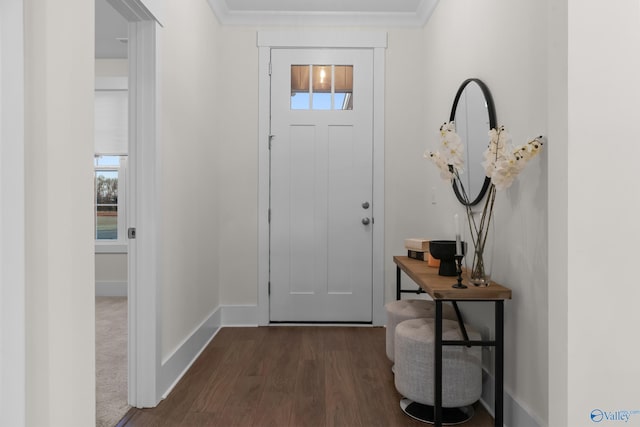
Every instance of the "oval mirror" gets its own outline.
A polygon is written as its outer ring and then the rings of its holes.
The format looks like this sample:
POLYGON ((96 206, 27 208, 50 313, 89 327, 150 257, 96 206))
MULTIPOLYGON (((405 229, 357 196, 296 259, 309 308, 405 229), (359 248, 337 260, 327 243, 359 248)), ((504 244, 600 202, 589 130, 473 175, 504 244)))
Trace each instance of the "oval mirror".
POLYGON ((465 145, 464 173, 460 176, 464 189, 459 188, 457 182, 453 181, 453 189, 458 199, 462 204, 470 206, 478 204, 483 198, 490 184, 490 178, 486 176, 482 163, 484 152, 488 144, 488 131, 496 127, 496 119, 495 108, 491 94, 488 88, 481 80, 474 78, 469 78, 462 83, 455 97, 449 120, 455 123, 456 131, 465 145))

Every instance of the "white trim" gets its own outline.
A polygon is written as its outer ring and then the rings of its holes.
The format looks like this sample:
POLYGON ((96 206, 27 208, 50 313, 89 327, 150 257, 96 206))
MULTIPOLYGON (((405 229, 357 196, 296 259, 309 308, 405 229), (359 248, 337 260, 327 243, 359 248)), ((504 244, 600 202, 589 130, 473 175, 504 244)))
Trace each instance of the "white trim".
MULTIPOLYGON (((547 424, 539 417, 527 410, 526 406, 522 404, 505 388, 504 393, 504 427, 547 427, 547 424)), ((483 391, 480 401, 490 415, 494 417, 494 399, 495 391, 493 375, 483 368, 483 391)))
POLYGON ((373 235, 373 292, 372 325, 383 325, 385 321, 384 303, 385 299, 384 277, 384 108, 385 50, 387 46, 387 32, 353 32, 341 31, 319 32, 275 31, 259 31, 257 35, 257 44, 259 48, 259 73, 258 164, 258 295, 257 320, 259 325, 269 325, 269 297, 268 293, 269 275, 269 227, 268 220, 269 198, 269 151, 268 147, 270 130, 270 87, 269 66, 271 49, 287 47, 311 48, 316 47, 347 48, 352 47, 373 49, 374 83, 373 176, 373 215, 374 220, 373 235))
POLYGON ((0 425, 25 426, 26 420, 26 332, 25 307, 26 303, 25 252, 25 217, 24 202, 25 198, 24 163, 24 83, 23 0, 3 0, 0 5, 0 198, 2 202, 0 208, 0 425))
POLYGON ((382 26, 386 27, 393 26, 416 28, 424 26, 435 9, 439 0, 422 0, 415 11, 403 12, 394 12, 390 11, 378 12, 356 11, 311 11, 291 10, 269 11, 230 10, 225 0, 208 0, 209 5, 222 25, 274 26, 356 26, 360 27, 369 26, 382 26))
POLYGON ((95 297, 126 297, 128 289, 127 282, 125 281, 95 281, 95 297))
POLYGON ((280 48, 386 48, 388 44, 387 32, 373 31, 333 31, 329 32, 323 31, 284 31, 259 31, 257 35, 257 47, 280 48))
POLYGON ((129 349, 128 394, 129 404, 136 407, 155 407, 160 400, 161 394, 160 379, 161 329, 159 299, 160 280, 159 267, 159 254, 160 238, 157 231, 160 224, 160 203, 156 185, 160 171, 156 128, 157 124, 156 109, 157 90, 156 67, 156 22, 150 20, 129 23, 129 136, 129 175, 127 192, 129 199, 127 205, 128 227, 137 227, 136 239, 129 241, 128 264, 129 349))
POLYGON ((385 255, 384 251, 385 199, 384 161, 385 157, 385 116, 384 112, 385 100, 385 53, 383 47, 375 47, 374 52, 374 110, 373 127, 373 201, 372 206, 374 223, 373 224, 373 252, 372 256, 373 266, 372 278, 373 282, 373 298, 372 303, 373 325, 378 326, 384 325, 386 321, 386 314, 384 309, 385 299, 385 286, 384 275, 385 255))
POLYGON ((129 22, 148 21, 155 21, 161 24, 161 19, 159 7, 152 7, 160 2, 153 0, 128 0, 107 0, 107 2, 129 22))
POLYGON ((221 308, 217 307, 172 353, 172 354, 163 361, 161 368, 160 383, 161 397, 164 399, 197 359, 214 337, 221 327, 221 308))
POLYGON ((269 225, 268 220, 269 196, 269 154, 270 114, 270 81, 269 77, 270 47, 261 46, 259 50, 259 93, 258 142, 258 272, 258 324, 263 325, 269 325, 269 297, 268 293, 269 279, 269 225))

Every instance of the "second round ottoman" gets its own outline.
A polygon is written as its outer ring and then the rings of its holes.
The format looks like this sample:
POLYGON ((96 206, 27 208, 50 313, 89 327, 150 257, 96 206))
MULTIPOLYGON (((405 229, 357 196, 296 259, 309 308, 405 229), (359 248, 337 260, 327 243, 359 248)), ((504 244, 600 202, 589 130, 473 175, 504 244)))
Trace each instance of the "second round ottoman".
MULTIPOLYGON (((435 324, 434 319, 423 319, 406 320, 396 327, 395 340, 395 384, 398 392, 410 400, 423 405, 434 405, 434 358, 435 324)), ((451 346, 444 346, 442 350, 442 408, 459 408, 471 405, 480 399, 482 391, 482 366, 481 347, 451 346)), ((443 318, 443 340, 463 340, 462 335, 457 322, 443 318)), ((467 326, 467 332, 470 340, 480 340, 480 334, 467 326)))

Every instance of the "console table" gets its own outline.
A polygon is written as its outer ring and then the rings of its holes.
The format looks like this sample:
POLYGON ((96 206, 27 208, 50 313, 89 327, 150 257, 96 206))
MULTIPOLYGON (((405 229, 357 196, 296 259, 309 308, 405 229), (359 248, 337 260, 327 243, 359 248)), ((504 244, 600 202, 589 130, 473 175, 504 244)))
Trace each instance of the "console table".
MULTIPOLYGON (((511 299, 511 290, 493 282, 487 287, 477 287, 469 284, 467 289, 457 289, 452 287, 457 281, 457 277, 438 276, 438 269, 430 267, 423 261, 412 259, 406 256, 394 256, 393 260, 397 267, 396 280, 396 298, 400 299, 402 293, 420 293, 424 292, 431 296, 436 305, 434 351, 434 426, 442 427, 442 346, 490 346, 495 347, 495 390, 494 423, 496 427, 503 427, 503 397, 504 393, 503 384, 504 358, 504 300, 511 299), (495 310, 495 340, 469 340, 466 332, 461 314, 457 306, 457 301, 493 302, 495 310), (442 341, 442 301, 451 301, 456 311, 464 340, 442 341), (401 272, 405 272, 420 288, 414 290, 401 289, 401 272)), ((468 284, 466 278, 463 283, 468 284)))

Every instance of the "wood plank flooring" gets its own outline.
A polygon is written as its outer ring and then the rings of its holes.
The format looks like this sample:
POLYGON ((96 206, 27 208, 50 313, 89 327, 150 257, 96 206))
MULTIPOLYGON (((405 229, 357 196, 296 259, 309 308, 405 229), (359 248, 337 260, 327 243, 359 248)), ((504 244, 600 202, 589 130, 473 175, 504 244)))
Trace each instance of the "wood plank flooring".
MULTIPOLYGON (((272 426, 276 427, 337 426, 353 427, 362 426, 426 426, 402 413, 399 407, 400 396, 394 386, 390 363, 385 354, 385 329, 365 327, 316 327, 279 326, 251 328, 222 328, 216 336, 166 399, 153 409, 131 409, 117 427, 145 427, 272 426)), ((487 427, 493 425, 493 420, 481 404, 476 404, 476 415, 464 427, 487 427)))

